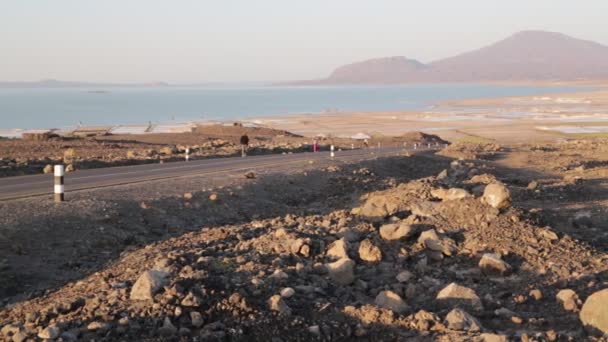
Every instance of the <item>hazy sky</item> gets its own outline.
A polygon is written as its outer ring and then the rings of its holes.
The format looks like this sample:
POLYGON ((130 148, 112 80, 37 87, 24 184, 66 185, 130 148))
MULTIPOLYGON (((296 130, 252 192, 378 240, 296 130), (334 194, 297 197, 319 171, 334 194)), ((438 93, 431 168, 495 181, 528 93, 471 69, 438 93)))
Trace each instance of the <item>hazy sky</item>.
POLYGON ((556 31, 608 45, 608 0, 300 0, 0 0, 0 81, 28 81, 46 78, 114 82, 138 82, 167 81, 172 83, 221 81, 226 82, 292 80, 324 77, 339 65, 368 58, 402 55, 425 62, 449 56, 494 42, 520 30, 533 29, 556 31))

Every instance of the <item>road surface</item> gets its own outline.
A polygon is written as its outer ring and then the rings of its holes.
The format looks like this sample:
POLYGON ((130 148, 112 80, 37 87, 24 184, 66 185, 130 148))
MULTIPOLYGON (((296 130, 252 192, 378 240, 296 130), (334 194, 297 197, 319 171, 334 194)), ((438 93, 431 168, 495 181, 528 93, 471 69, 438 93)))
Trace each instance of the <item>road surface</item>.
MULTIPOLYGON (((65 192, 89 189, 180 177, 244 170, 315 160, 330 159, 330 153, 325 151, 314 153, 310 152, 281 155, 276 154, 270 155, 249 156, 245 158, 239 157, 193 160, 186 162, 178 162, 151 164, 82 170, 67 173, 65 177, 65 192)), ((0 178, 0 200, 7 200, 34 196, 51 195, 53 190, 53 174, 45 174, 43 175, 36 175, 0 178)), ((404 152, 404 148, 392 147, 360 150, 336 151, 335 160, 344 160, 389 155, 404 152)))

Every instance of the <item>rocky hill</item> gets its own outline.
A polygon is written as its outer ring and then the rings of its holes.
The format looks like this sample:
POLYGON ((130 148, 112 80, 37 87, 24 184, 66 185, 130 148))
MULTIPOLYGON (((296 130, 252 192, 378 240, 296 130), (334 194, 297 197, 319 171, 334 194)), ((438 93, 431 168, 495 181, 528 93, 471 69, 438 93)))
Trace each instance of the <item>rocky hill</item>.
POLYGON ((403 57, 380 58, 351 64, 337 68, 327 79, 299 82, 299 84, 376 84, 422 82, 463 82, 486 81, 513 81, 600 80, 608 79, 608 47, 594 42, 578 39, 559 33, 540 31, 522 31, 496 43, 483 48, 426 64, 403 57))

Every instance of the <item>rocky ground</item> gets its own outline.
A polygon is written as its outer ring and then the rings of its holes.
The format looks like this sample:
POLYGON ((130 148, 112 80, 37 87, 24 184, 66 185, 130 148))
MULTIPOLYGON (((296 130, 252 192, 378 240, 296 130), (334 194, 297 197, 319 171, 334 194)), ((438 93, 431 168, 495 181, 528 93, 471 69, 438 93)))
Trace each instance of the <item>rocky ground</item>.
POLYGON ((483 341, 559 341, 604 340, 608 329, 608 231, 605 208, 608 141, 589 140, 538 146, 454 144, 437 155, 398 156, 366 161, 309 165, 246 179, 242 174, 215 183, 197 178, 96 191, 76 195, 61 208, 49 202, 13 201, 1 204, 4 308, 0 312, 0 334, 5 340, 186 341, 307 341, 396 340, 483 341), (27 273, 30 267, 44 274, 27 273), (24 206, 31 215, 25 219, 24 206))
MULTIPOLYGON (((228 126, 214 125, 197 127, 192 133, 173 133, 134 135, 111 135, 85 138, 69 137, 57 137, 42 140, 0 139, 0 177, 15 176, 51 172, 53 164, 62 163, 66 165, 68 171, 115 166, 177 161, 185 160, 187 148, 191 160, 206 158, 229 157, 239 156, 241 152, 240 137, 245 134, 250 138, 249 155, 312 151, 313 139, 300 136, 285 131, 259 127, 228 126)), ((385 146, 399 146, 404 143, 434 144, 447 143, 436 136, 416 132, 397 137, 376 137, 370 141, 373 147, 379 143, 385 146)), ((325 137, 317 139, 319 150, 329 150, 332 144, 338 149, 363 148, 362 142, 350 139, 325 137)))

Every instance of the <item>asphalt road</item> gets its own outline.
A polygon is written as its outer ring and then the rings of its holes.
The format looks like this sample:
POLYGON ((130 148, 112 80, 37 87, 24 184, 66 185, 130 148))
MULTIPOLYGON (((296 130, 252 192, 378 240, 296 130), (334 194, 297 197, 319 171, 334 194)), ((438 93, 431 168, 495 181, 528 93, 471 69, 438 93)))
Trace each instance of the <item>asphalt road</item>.
MULTIPOLYGON (((256 156, 193 160, 186 162, 175 162, 159 164, 147 164, 107 168, 80 170, 65 174, 65 192, 89 189, 180 177, 218 173, 232 171, 246 170, 263 167, 269 167, 312 160, 330 159, 330 153, 325 151, 314 153, 300 153, 281 155, 262 155, 256 156)), ((53 174, 37 175, 0 178, 0 200, 7 200, 34 196, 51 195, 53 191, 53 174)), ((392 147, 363 150, 336 151, 335 160, 346 160, 354 158, 367 158, 404 152, 404 148, 392 147)))

